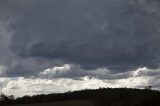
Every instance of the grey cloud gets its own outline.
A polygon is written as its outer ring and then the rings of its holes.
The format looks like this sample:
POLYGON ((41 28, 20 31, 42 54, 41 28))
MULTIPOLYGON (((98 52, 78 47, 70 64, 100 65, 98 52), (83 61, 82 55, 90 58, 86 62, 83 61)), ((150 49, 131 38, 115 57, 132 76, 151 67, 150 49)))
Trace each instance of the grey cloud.
POLYGON ((40 58, 24 58, 26 59, 20 58, 14 58, 17 60, 14 60, 12 64, 8 66, 5 72, 4 76, 9 77, 17 77, 21 76, 26 77, 39 77, 36 75, 38 75, 40 71, 47 69, 49 67, 55 67, 53 66, 61 64, 64 62, 57 60, 53 59, 55 60, 40 58))
POLYGON ((110 70, 104 67, 105 68, 91 69, 83 69, 82 67, 74 65, 65 64, 65 65, 57 67, 56 65, 56 67, 48 68, 42 71, 39 75, 40 78, 67 78, 78 79, 82 77, 88 76, 100 79, 114 80, 117 79, 125 79, 133 76, 133 74, 132 70, 130 70, 127 72, 117 73, 113 73, 112 70, 110 70))
POLYGON ((10 39, 12 34, 10 34, 12 33, 6 30, 6 29, 8 25, 8 22, 5 21, 0 19, 0 66, 7 67, 11 65, 9 64, 12 64, 13 55, 8 47, 9 45, 10 40, 9 42, 10 39))
POLYGON ((63 1, 38 1, 34 0, 34 3, 30 4, 26 8, 32 7, 28 10, 23 7, 21 11, 25 10, 24 13, 19 13, 17 17, 20 16, 9 26, 14 32, 10 46, 11 51, 15 54, 21 57, 40 57, 47 58, 60 59, 68 61, 76 64, 85 65, 94 65, 98 67, 109 66, 111 65, 116 66, 120 65, 133 66, 141 66, 141 65, 149 67, 154 68, 158 67, 159 63, 159 58, 160 46, 159 39, 160 41, 159 30, 159 20, 160 15, 158 11, 160 2, 155 0, 123 0, 119 1, 115 0, 100 0, 102 1, 94 0, 89 0, 83 1, 77 0, 63 1))
POLYGON ((68 0, 70 1, 62 0, 46 0, 48 1, 40 0, 13 0, 15 1, 7 0, 0 0, 0 20, 6 22, 8 18, 12 20, 6 28, 13 33, 9 35, 2 31, 5 30, 0 27, 0 49, 2 49, 0 57, 0 65, 3 65, 9 69, 5 72, 7 76, 29 76, 33 75, 35 76, 41 71, 47 68, 57 66, 55 65, 70 64, 75 64, 80 66, 84 73, 72 73, 66 74, 71 77, 78 76, 82 76, 90 74, 94 76, 93 73, 87 73, 84 71, 92 70, 92 71, 106 66, 113 73, 118 74, 113 78, 124 78, 120 74, 127 70, 135 69, 140 66, 144 66, 152 68, 157 68, 160 62, 159 58, 160 50, 159 22, 160 16, 159 12, 160 8, 159 9, 160 2, 157 0, 102 0, 101 1, 97 0, 68 0))

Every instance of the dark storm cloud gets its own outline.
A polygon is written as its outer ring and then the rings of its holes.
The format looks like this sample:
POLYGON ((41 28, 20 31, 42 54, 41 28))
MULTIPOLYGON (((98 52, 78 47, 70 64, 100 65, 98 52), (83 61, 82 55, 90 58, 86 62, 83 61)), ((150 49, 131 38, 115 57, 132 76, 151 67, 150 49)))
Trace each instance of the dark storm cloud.
POLYGON ((18 7, 22 10, 16 17, 14 22, 9 26, 14 32, 10 45, 10 48, 13 53, 21 57, 38 57, 58 59, 66 60, 74 63, 82 65, 107 66, 117 66, 121 65, 132 66, 140 66, 157 67, 159 63, 160 42, 159 44, 160 34, 159 30, 160 26, 160 18, 159 9, 160 2, 156 0, 119 0, 121 1, 113 0, 87 0, 83 1, 79 0, 72 0, 42 1, 32 0, 35 1, 24 8, 18 7))
POLYGON ((160 4, 159 0, 99 0, 84 0, 86 1, 78 0, 46 0, 48 1, 40 0, 13 0, 15 1, 7 0, 0 0, 0 16, 1 20, 12 19, 7 29, 14 32, 8 37, 3 33, 0 39, 0 41, 6 37, 7 39, 0 43, 1 44, 0 48, 4 48, 0 57, 0 63, 8 68, 7 75, 14 76, 18 76, 20 75, 25 76, 34 75, 47 68, 53 67, 57 64, 61 65, 66 63, 77 64, 86 70, 94 70, 95 68, 108 67, 108 69, 114 69, 121 73, 125 70, 130 70, 130 68, 135 68, 139 66, 146 66, 152 68, 156 68, 159 64, 160 44, 159 42, 160 38, 159 34, 160 20, 159 8, 160 4), (7 59, 4 61, 4 56, 7 59))
POLYGON ((37 76, 39 73, 40 72, 43 70, 47 69, 49 67, 54 67, 54 66, 59 64, 63 64, 63 62, 53 59, 55 60, 50 59, 38 58, 24 58, 26 59, 20 58, 15 58, 10 66, 8 66, 8 68, 5 73, 6 76, 9 77, 20 77, 18 76, 30 77, 32 76, 37 77, 37 76))

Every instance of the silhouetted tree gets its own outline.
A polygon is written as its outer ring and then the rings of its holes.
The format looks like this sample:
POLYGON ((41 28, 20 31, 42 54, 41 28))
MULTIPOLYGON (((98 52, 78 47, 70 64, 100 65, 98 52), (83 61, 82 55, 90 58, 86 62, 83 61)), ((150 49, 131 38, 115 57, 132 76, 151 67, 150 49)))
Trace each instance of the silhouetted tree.
POLYGON ((152 86, 146 86, 145 89, 150 90, 152 89, 152 86))

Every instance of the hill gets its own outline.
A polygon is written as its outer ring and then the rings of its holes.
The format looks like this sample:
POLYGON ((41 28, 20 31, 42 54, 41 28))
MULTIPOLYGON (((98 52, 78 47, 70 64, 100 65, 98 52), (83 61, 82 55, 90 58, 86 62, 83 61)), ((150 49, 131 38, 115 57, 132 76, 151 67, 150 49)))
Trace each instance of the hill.
MULTIPOLYGON (((78 103, 76 104, 85 103, 80 105, 87 106, 93 106, 91 105, 98 106, 160 106, 160 92, 158 91, 146 89, 138 89, 120 88, 99 88, 101 89, 91 90, 86 90, 70 92, 53 94, 43 95, 45 94, 40 95, 28 96, 26 96, 19 98, 14 99, 13 96, 4 96, 6 95, 1 96, 0 105, 21 104, 30 104, 24 106, 31 106, 31 104, 36 103, 41 103, 41 106, 43 105, 46 106, 51 106, 51 105, 46 105, 51 102, 52 102, 52 106, 67 106, 64 104, 71 103, 70 105, 71 106, 72 106, 71 104, 78 103), (60 103, 62 105, 53 105, 56 103, 60 103)), ((79 105, 74 105, 74 106, 78 106, 79 105)))

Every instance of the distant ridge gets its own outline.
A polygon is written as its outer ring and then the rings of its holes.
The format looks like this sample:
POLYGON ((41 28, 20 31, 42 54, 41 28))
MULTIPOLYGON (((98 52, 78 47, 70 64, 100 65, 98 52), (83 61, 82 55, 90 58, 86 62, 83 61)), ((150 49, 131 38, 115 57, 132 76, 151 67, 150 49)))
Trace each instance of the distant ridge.
POLYGON ((89 100, 93 101, 94 105, 97 106, 160 106, 160 92, 155 90, 144 89, 140 89, 122 88, 98 88, 100 89, 90 90, 89 89, 78 91, 62 93, 50 94, 45 95, 45 94, 30 96, 26 96, 19 98, 14 99, 13 97, 3 95, 3 99, 1 95, 0 105, 17 104, 25 104, 38 103, 55 102, 60 101, 79 100, 89 100))

